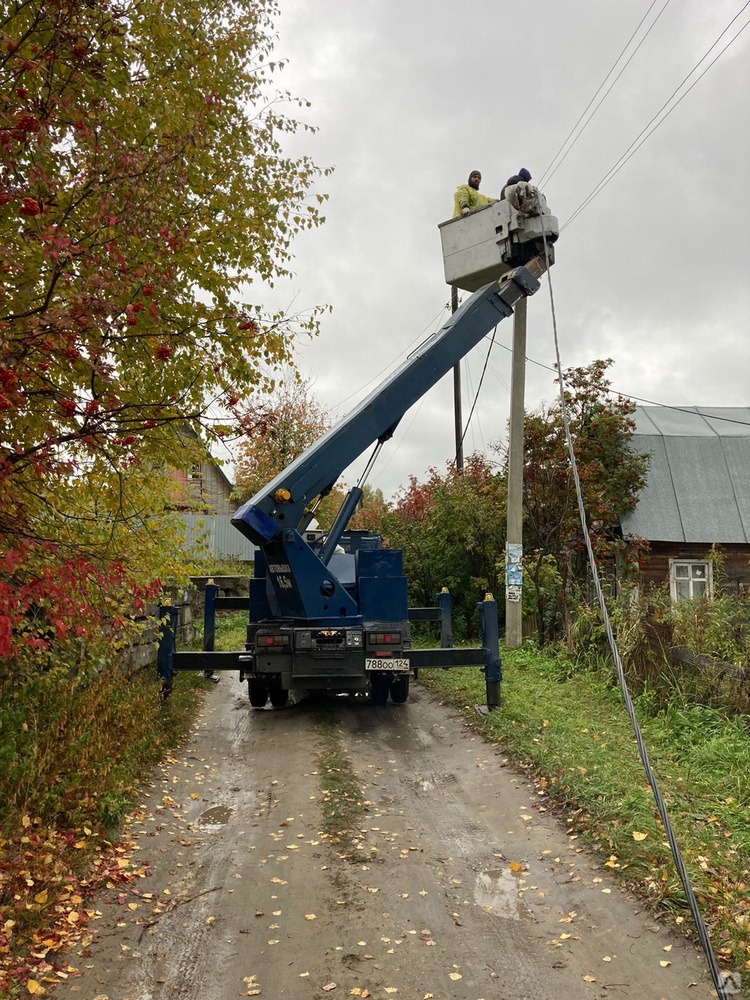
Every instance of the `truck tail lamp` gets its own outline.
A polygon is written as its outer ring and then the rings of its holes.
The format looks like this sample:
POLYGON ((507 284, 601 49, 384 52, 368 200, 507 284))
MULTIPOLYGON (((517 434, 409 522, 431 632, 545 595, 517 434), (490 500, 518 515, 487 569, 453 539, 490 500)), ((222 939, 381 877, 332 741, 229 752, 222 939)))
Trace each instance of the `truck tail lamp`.
POLYGON ((258 634, 256 637, 256 643, 259 648, 289 647, 290 643, 290 635, 282 633, 275 633, 273 634, 258 634))
POLYGON ((368 646, 373 646, 392 647, 401 646, 402 638, 400 630, 392 632, 374 632, 368 633, 368 646))

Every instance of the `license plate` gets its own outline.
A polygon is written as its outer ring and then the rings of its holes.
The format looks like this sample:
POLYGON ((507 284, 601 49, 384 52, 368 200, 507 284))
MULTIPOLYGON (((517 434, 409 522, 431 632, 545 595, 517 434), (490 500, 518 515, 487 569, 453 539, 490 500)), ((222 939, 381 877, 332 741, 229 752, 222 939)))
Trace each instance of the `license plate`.
POLYGON ((408 672, 410 668, 410 663, 408 658, 365 658, 365 668, 369 671, 385 671, 408 672))

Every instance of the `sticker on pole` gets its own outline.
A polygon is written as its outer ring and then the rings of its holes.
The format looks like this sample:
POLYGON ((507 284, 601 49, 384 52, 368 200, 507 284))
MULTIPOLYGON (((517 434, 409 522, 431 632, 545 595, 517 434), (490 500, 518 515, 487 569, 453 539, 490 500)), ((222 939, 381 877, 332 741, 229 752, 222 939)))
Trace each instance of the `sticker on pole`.
POLYGON ((506 543, 506 581, 507 595, 509 600, 516 601, 520 600, 520 597, 511 597, 511 588, 522 588, 523 580, 522 560, 523 554, 523 548, 521 543, 506 543))

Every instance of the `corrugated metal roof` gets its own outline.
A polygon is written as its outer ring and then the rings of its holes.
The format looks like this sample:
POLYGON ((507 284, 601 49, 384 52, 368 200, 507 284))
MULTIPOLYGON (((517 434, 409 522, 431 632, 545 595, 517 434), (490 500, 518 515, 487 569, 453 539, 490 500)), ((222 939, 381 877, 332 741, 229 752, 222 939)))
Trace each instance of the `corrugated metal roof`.
POLYGON ((640 494, 637 508, 622 519, 623 532, 642 536, 652 541, 719 543, 750 543, 750 407, 684 407, 679 410, 654 406, 637 406, 635 416, 636 428, 632 446, 640 452, 651 454, 647 483, 640 494))

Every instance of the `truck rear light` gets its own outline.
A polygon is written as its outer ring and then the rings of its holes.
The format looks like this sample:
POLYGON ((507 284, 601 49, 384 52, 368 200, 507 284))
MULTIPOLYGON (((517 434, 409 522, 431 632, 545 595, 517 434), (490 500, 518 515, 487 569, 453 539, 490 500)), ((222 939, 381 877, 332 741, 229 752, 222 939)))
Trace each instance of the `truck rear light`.
POLYGON ((288 646, 290 643, 290 637, 286 634, 263 634, 256 637, 257 644, 261 647, 273 647, 288 646))
POLYGON ((368 633, 368 644, 371 646, 400 646, 402 639, 400 632, 381 632, 377 633, 368 633))

